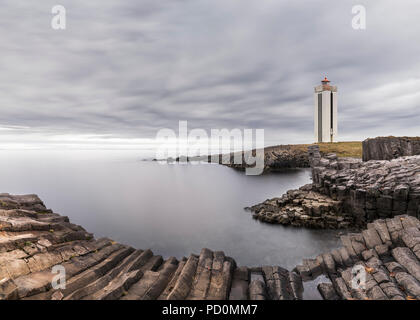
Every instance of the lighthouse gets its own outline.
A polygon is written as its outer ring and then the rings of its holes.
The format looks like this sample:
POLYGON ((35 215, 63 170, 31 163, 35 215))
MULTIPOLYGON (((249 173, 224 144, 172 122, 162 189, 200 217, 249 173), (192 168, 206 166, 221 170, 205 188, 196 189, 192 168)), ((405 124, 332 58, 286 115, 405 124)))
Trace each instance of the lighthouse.
POLYGON ((322 83, 314 88, 314 124, 315 142, 333 142, 337 141, 337 86, 330 86, 330 82, 326 77, 320 82, 322 83))

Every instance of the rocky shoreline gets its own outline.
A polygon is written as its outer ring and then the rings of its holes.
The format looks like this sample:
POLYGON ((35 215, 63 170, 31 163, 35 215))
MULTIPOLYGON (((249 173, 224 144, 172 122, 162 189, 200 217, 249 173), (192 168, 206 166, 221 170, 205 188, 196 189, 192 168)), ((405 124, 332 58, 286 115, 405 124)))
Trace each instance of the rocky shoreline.
POLYGON ((296 190, 291 190, 279 198, 275 198, 267 200, 262 203, 245 209, 253 212, 253 218, 267 223, 287 225, 298 227, 302 227, 318 229, 347 229, 355 225, 353 217, 350 215, 342 213, 342 203, 327 196, 314 191, 312 185, 308 184, 296 190))
POLYGON ((48 210, 36 195, 15 196, 7 194, 0 194, 0 299, 49 300, 117 300, 149 300, 153 299, 170 300, 191 299, 228 300, 243 300, 281 299, 288 300, 301 299, 303 289, 301 277, 296 273, 277 266, 269 266, 250 268, 237 266, 235 260, 227 256, 221 251, 214 251, 204 248, 199 255, 192 254, 179 260, 174 257, 166 259, 159 255, 155 255, 150 249, 135 249, 106 238, 96 239, 88 232, 80 226, 70 223, 68 218, 48 210), (52 268, 57 265, 63 266, 66 272, 66 289, 52 289, 52 282, 56 274, 52 272, 52 268))
POLYGON ((312 280, 322 274, 326 275, 330 281, 319 284, 318 289, 324 299, 394 299, 420 299, 420 220, 407 215, 378 220, 368 225, 368 229, 359 234, 351 233, 341 237, 343 247, 320 255, 313 259, 306 259, 291 272, 279 266, 239 267, 233 258, 225 256, 223 252, 203 249, 199 255, 192 254, 179 260, 173 257, 166 259, 148 249, 142 250, 118 243, 106 238, 96 239, 80 226, 70 223, 68 218, 48 210, 36 195, 17 196, 0 193, 0 299, 47 300, 149 300, 153 299, 170 300, 190 299, 231 300, 301 300, 303 295, 303 282, 312 280), (352 270, 356 265, 367 271, 366 287, 354 289, 352 285, 352 270), (54 289, 51 284, 54 278, 53 266, 61 265, 66 272, 66 288, 54 289))
POLYGON ((325 300, 420 300, 420 220, 411 216, 403 215, 392 218, 380 219, 368 224, 366 229, 359 233, 350 233, 341 237, 342 247, 327 253, 322 254, 313 259, 304 259, 301 265, 297 266, 295 270, 306 282, 323 274, 327 276, 331 283, 322 283, 318 285, 318 289, 325 300), (358 284, 355 280, 362 278, 362 282, 358 284))
MULTIPOLYGON (((330 153, 335 153, 341 157, 349 157, 362 158, 362 142, 353 141, 348 142, 309 144, 281 145, 266 147, 264 149, 264 159, 260 159, 264 161, 263 173, 277 172, 281 172, 288 169, 303 168, 310 168, 310 161, 308 151, 308 147, 316 145, 320 146, 320 153, 324 156, 330 153)), ((152 161, 157 161, 161 163, 186 163, 190 162, 213 163, 223 165, 241 171, 255 167, 254 159, 246 162, 246 157, 256 157, 256 149, 249 152, 235 152, 223 154, 219 154, 199 156, 180 156, 175 158, 171 157, 164 159, 152 159, 152 161), (247 162, 252 164, 247 164, 247 162)), ((259 155, 262 156, 262 151, 259 155)))
MULTIPOLYGON (((306 149, 306 145, 282 145, 278 146, 270 147, 264 149, 264 166, 263 173, 279 171, 290 168, 309 168, 310 166, 308 154, 306 149)), ((229 167, 238 170, 243 171, 247 168, 252 168, 255 164, 248 165, 243 152, 237 153, 190 157, 182 156, 175 158, 170 158, 162 160, 169 163, 181 162, 185 163, 190 162, 202 162, 215 163, 229 167), (235 157, 241 159, 240 164, 235 164, 235 157)), ((153 161, 162 161, 158 159, 153 159, 153 161)), ((255 156, 255 150, 253 150, 253 156, 255 156)))
MULTIPOLYGON (((264 173, 271 172, 281 171, 285 169, 296 168, 309 168, 310 166, 308 154, 305 147, 302 146, 298 147, 295 145, 281 145, 279 146, 269 147, 264 149, 264 173)), ((255 165, 248 165, 245 159, 244 153, 240 154, 242 160, 240 164, 235 164, 235 153, 229 155, 229 159, 228 163, 222 163, 222 159, 219 160, 219 164, 223 164, 229 167, 234 169, 243 171, 247 168, 253 167, 255 165)))
POLYGON ((361 159, 347 158, 338 158, 334 153, 322 158, 317 146, 310 146, 309 155, 312 171, 312 183, 297 190, 288 191, 285 195, 279 198, 270 199, 249 208, 253 213, 254 218, 264 222, 315 228, 343 228, 354 227, 363 228, 367 223, 379 218, 389 218, 404 214, 420 218, 420 155, 396 158, 389 161, 385 160, 372 160, 364 163, 361 159))

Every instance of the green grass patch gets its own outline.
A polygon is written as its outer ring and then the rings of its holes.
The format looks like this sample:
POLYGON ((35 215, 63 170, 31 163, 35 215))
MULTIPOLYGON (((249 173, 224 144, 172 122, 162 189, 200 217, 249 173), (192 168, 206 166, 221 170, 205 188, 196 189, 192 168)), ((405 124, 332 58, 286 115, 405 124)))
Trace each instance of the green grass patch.
MULTIPOLYGON (((362 158, 362 141, 351 141, 349 142, 345 142, 323 143, 316 143, 320 148, 321 155, 325 155, 329 153, 334 153, 341 157, 347 157, 362 158)), ((297 144, 293 145, 282 145, 267 147, 265 148, 265 152, 287 150, 293 152, 293 151, 302 152, 307 152, 309 146, 314 144, 297 144)))
POLYGON ((327 143, 317 143, 318 146, 319 144, 321 154, 335 153, 337 156, 342 157, 347 157, 362 158, 362 142, 358 141, 353 141, 349 142, 345 142, 327 143))

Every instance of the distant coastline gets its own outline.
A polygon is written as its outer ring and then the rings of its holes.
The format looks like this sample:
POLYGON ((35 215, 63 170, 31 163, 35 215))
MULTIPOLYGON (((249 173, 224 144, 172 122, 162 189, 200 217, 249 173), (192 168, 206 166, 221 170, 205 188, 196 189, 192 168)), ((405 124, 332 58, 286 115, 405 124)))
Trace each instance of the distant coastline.
MULTIPOLYGON (((349 157, 362 159, 362 142, 358 141, 352 141, 350 142, 324 143, 310 144, 296 144, 271 146, 264 148, 264 173, 280 171, 293 168, 310 168, 308 153, 308 147, 312 145, 318 145, 322 156, 324 156, 330 153, 334 153, 339 157, 349 157)), ((176 158, 158 159, 153 159, 150 161, 161 161, 170 163, 183 162, 209 162, 225 165, 231 168, 243 171, 250 166, 244 161, 240 164, 234 164, 234 157, 239 153, 244 159, 244 152, 235 152, 227 154, 221 154, 190 157, 186 156, 181 156, 176 158)), ((251 152, 255 155, 255 149, 251 152)))

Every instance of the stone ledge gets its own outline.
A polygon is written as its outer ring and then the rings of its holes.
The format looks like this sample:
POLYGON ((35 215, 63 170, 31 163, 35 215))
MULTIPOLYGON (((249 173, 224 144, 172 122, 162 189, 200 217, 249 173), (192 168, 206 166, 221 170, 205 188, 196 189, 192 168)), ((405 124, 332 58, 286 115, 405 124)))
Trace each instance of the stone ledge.
POLYGON ((363 233, 352 233, 342 236, 343 247, 321 254, 314 259, 306 259, 291 272, 278 266, 246 267, 237 267, 234 259, 225 256, 223 252, 203 249, 199 255, 191 255, 178 260, 172 256, 166 260, 149 250, 138 250, 106 238, 96 239, 81 227, 73 224, 48 210, 36 196, 0 195, 0 201, 5 198, 20 204, 24 208, 0 209, 0 217, 8 219, 7 231, 0 225, 0 299, 52 300, 92 299, 97 300, 112 299, 132 300, 167 299, 260 300, 264 299, 279 300, 302 300, 303 286, 302 281, 309 281, 324 273, 332 282, 320 284, 318 288, 324 299, 403 299, 407 300, 420 299, 420 220, 407 215, 373 221, 363 233), (51 286, 54 275, 50 269, 60 263, 66 270, 67 280, 66 289, 54 290, 51 286), (361 266, 367 273, 366 289, 352 289, 352 270, 355 265, 361 266), (36 223, 52 219, 55 229, 33 228, 36 223), (25 230, 13 220, 25 218, 25 230))
POLYGON ((182 299, 219 300, 257 299, 288 300, 302 299, 303 286, 300 275, 277 266, 266 266, 257 268, 237 267, 235 260, 227 256, 221 251, 213 251, 204 248, 199 255, 192 254, 179 260, 173 257, 166 259, 154 254, 150 249, 141 250, 117 243, 108 238, 96 239, 80 226, 70 223, 67 217, 62 217, 47 209, 36 195, 20 196, 0 194, 0 299, 49 300, 105 300, 109 299, 118 300, 182 299), (56 290, 52 288, 52 281, 55 274, 51 272, 54 265, 61 265, 65 268, 67 279, 65 289, 56 290))
POLYGON ((253 217, 264 222, 315 228, 343 228, 352 227, 363 228, 367 223, 379 218, 391 218, 395 216, 406 214, 420 219, 420 155, 398 158, 390 161, 384 160, 373 160, 366 162, 353 158, 339 158, 333 153, 322 158, 317 145, 309 147, 308 152, 312 169, 312 184, 306 185, 297 190, 291 190, 281 197, 270 199, 249 208, 254 213, 253 217))

